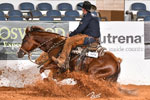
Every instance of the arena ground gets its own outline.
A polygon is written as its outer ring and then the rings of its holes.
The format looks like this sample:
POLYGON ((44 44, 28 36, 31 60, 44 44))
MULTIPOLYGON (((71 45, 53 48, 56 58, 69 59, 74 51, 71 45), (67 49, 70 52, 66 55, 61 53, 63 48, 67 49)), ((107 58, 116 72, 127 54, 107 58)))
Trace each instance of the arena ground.
MULTIPOLYGON (((61 97, 57 96, 59 97, 55 96, 57 97, 49 96, 44 96, 37 93, 35 92, 37 91, 33 91, 25 89, 19 89, 13 88, 7 87, 9 88, 3 87, 1 87, 0 90, 0 100, 91 100, 90 98, 86 97, 78 97, 80 98, 72 97, 61 97)), ((138 91, 137 95, 120 95, 120 97, 112 97, 98 98, 94 100, 150 100, 150 86, 139 86, 131 85, 127 85, 124 87, 137 89, 137 93, 138 91)))
POLYGON ((146 86, 128 85, 117 85, 113 83, 102 80, 100 81, 92 79, 88 76, 80 73, 75 72, 75 73, 68 74, 67 76, 73 78, 77 81, 77 84, 75 85, 64 85, 56 84, 56 82, 52 81, 52 80, 48 82, 39 81, 31 85, 27 86, 24 87, 26 88, 19 88, 5 87, 1 87, 0 90, 0 100, 89 100, 93 99, 100 100, 150 100, 150 86, 146 86), (121 91, 117 88, 120 88, 121 86, 121 91))

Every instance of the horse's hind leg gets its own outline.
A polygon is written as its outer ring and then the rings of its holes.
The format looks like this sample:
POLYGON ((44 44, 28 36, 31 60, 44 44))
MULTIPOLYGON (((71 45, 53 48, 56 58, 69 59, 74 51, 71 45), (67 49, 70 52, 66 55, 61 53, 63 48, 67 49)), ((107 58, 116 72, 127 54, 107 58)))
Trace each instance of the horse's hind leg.
POLYGON ((92 76, 93 77, 97 79, 101 79, 102 77, 104 79, 108 77, 113 75, 113 73, 111 69, 107 67, 102 67, 104 68, 95 68, 90 70, 90 72, 92 76))

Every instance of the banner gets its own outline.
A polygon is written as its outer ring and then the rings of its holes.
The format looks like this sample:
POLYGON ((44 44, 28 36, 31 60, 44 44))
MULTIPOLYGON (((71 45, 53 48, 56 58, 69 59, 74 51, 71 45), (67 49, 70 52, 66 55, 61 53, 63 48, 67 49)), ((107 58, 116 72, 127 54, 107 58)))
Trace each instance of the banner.
MULTIPOLYGON (((0 27, 0 53, 1 57, 0 55, 0 60, 17 60, 16 54, 21 44, 23 37, 24 39, 25 34, 25 30, 27 26, 31 26, 33 25, 40 26, 44 28, 45 28, 46 31, 48 31, 60 34, 61 35, 65 36, 66 33, 68 33, 69 24, 66 22, 36 22, 32 21, 34 22, 1 22, 0 27)), ((34 56, 39 55, 38 54, 38 52, 36 52, 35 55, 33 55, 33 60, 34 58, 34 56)), ((26 56, 22 59, 26 59, 28 57, 26 56)))
MULTIPOLYGON (((101 41, 101 44, 102 46, 107 48, 107 50, 115 54, 115 56, 119 57, 122 59, 121 68, 121 72, 119 76, 118 82, 122 83, 123 84, 140 84, 149 85, 150 83, 150 69, 149 64, 150 66, 150 60, 146 60, 145 58, 150 54, 146 52, 145 51, 145 47, 147 52, 149 52, 150 50, 150 49, 147 49, 148 48, 150 48, 150 45, 146 46, 145 46, 144 37, 145 34, 145 39, 146 39, 150 40, 149 35, 150 23, 145 26, 144 27, 144 22, 100 22, 101 41), (145 31, 147 33, 144 33, 144 29, 145 31)), ((70 28, 69 26, 70 31, 73 31, 78 25, 78 23, 72 22, 70 22, 70 28)))

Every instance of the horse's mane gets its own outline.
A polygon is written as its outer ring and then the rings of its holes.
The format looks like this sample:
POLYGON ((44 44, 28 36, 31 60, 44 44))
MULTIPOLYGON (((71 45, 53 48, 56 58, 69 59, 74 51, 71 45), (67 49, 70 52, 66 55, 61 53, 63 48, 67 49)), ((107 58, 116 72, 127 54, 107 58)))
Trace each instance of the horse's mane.
POLYGON ((59 34, 45 31, 44 28, 43 28, 39 26, 30 26, 32 27, 27 27, 26 30, 26 34, 30 34, 28 33, 33 34, 35 34, 33 33, 44 36, 45 35, 59 35, 59 34), (37 34, 37 32, 38 32, 38 33, 37 34))

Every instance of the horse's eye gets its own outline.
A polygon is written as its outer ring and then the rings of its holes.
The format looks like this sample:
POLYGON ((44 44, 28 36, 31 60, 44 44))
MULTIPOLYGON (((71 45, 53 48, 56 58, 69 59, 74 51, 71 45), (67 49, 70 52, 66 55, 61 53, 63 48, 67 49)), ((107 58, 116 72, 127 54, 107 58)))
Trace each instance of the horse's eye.
POLYGON ((23 42, 26 42, 28 40, 24 39, 23 38, 23 42))

